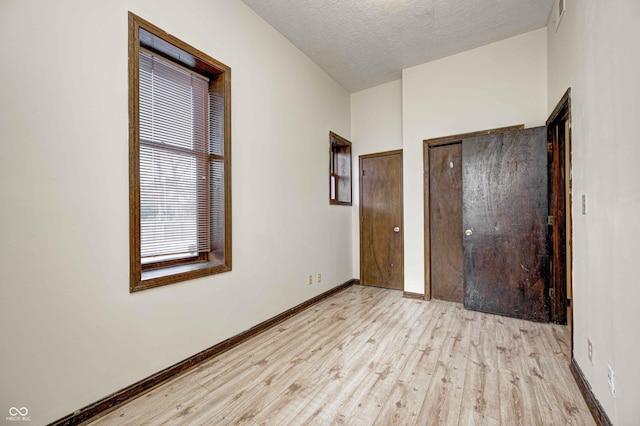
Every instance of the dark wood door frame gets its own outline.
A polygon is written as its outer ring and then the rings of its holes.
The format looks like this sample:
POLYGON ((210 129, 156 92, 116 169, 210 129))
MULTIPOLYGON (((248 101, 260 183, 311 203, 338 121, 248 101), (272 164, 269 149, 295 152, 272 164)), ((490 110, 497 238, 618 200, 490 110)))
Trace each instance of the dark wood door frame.
POLYGON ((400 155, 400 219, 399 217, 400 223, 398 226, 400 227, 400 256, 401 260, 400 273, 400 277, 402 289, 404 289, 404 226, 403 222, 404 216, 403 209, 404 205, 403 200, 403 149, 394 150, 376 153, 360 155, 359 158, 359 215, 359 232, 360 260, 359 264, 360 268, 360 280, 363 281, 363 258, 362 254, 363 242, 363 229, 362 225, 363 219, 363 214, 362 210, 363 202, 363 193, 362 189, 363 185, 363 160, 379 157, 395 155, 400 155))
POLYGON ((425 271, 424 300, 431 300, 431 251, 430 242, 431 238, 430 231, 430 191, 429 148, 432 147, 460 142, 464 139, 477 136, 486 135, 516 130, 520 130, 524 129, 524 124, 491 129, 460 134, 430 139, 423 140, 423 168, 424 172, 423 177, 424 181, 423 185, 424 201, 424 255, 425 271))
POLYGON ((572 227, 571 208, 572 204, 571 195, 571 89, 567 89, 547 121, 549 158, 548 167, 549 191, 549 244, 551 264, 550 269, 550 292, 551 322, 571 325, 572 342, 573 336, 571 301, 572 297, 572 227))

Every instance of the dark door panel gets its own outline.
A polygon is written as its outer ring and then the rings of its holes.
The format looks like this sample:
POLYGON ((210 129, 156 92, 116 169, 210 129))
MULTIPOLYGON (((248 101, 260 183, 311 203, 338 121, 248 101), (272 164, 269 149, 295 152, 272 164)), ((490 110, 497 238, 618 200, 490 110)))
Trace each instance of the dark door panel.
POLYGON ((463 257, 462 224, 462 144, 458 142, 453 144, 430 147, 429 158, 430 245, 431 251, 431 285, 432 297, 444 300, 463 303, 463 257))
POLYGON ((549 321, 549 308, 547 296, 548 281, 547 220, 547 151, 545 127, 528 129, 476 137, 463 140, 463 238, 464 260, 464 304, 466 308, 486 312, 539 321, 549 321))

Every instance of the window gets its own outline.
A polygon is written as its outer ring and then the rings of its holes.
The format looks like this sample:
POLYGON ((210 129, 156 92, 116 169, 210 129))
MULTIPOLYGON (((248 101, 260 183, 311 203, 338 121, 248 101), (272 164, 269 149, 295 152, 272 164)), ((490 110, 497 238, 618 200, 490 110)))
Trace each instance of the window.
POLYGON ((351 157, 351 142, 332 132, 329 133, 330 146, 330 178, 329 182, 330 204, 352 206, 351 157))
POLYGON ((129 17, 129 74, 130 154, 130 244, 131 270, 130 291, 137 291, 231 270, 230 133, 230 68, 131 13, 129 17))

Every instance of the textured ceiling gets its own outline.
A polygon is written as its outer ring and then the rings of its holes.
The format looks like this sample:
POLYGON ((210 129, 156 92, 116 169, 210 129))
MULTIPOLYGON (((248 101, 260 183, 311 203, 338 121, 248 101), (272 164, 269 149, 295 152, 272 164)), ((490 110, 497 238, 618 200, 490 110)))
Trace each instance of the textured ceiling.
POLYGON ((250 7, 304 52, 348 91, 353 92, 400 78, 402 69, 484 45, 545 26, 554 0, 242 0, 250 7))

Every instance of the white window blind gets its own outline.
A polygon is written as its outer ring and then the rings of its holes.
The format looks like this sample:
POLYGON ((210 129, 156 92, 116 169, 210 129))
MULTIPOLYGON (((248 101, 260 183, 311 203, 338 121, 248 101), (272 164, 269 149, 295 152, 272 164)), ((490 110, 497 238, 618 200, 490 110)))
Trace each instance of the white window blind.
POLYGON ((209 93, 209 153, 218 157, 210 162, 210 198, 211 240, 212 250, 219 256, 224 255, 225 219, 224 165, 224 99, 221 94, 214 91, 209 93))
POLYGON ((191 257, 211 250, 211 227, 210 212, 214 211, 209 200, 212 193, 209 176, 212 165, 209 161, 209 105, 208 79, 173 64, 165 59, 141 50, 140 55, 139 96, 140 126, 140 243, 142 263, 191 257))

